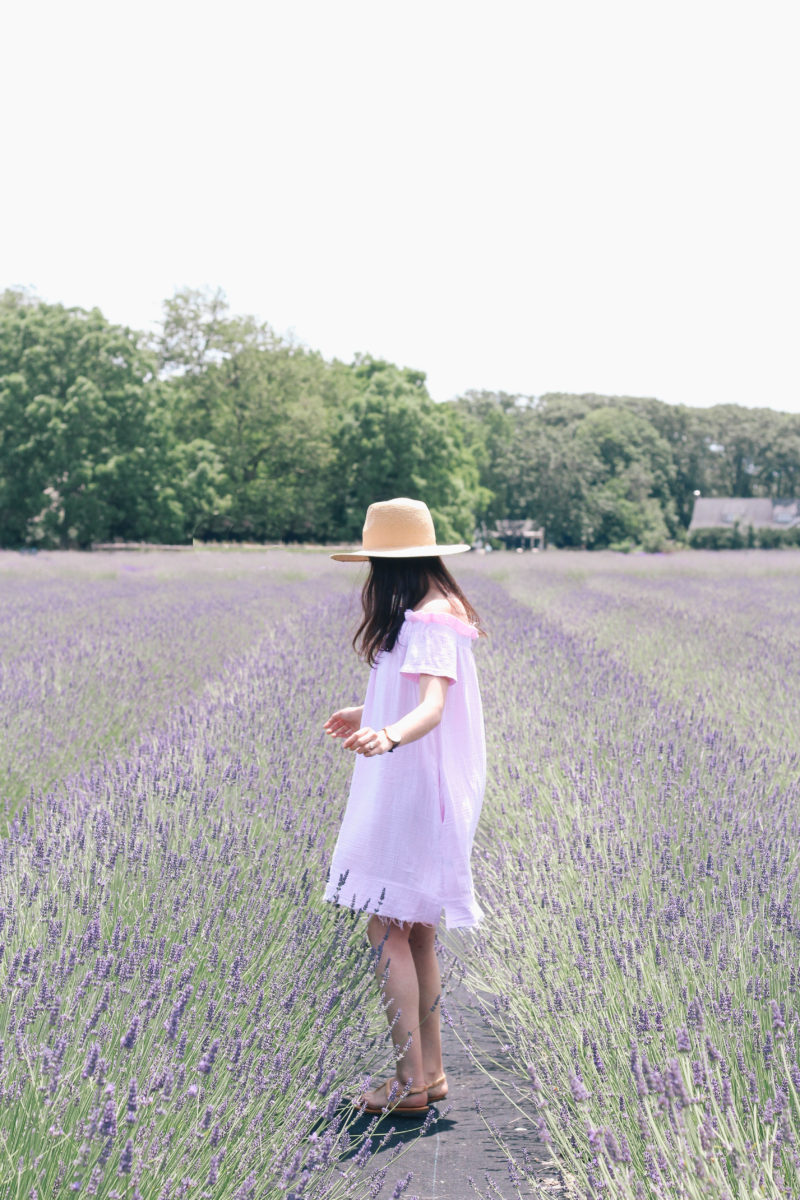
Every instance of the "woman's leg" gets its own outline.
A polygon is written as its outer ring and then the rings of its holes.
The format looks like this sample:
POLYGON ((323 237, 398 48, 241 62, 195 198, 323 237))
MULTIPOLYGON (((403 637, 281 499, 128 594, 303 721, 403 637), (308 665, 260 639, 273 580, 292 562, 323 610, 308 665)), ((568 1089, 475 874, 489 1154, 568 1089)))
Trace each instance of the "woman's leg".
MULTIPOLYGON (((388 975, 385 992, 386 1000, 385 1009, 391 1028, 391 1034, 397 1055, 396 1076, 403 1085, 412 1079, 414 1088, 423 1086, 425 1080, 418 1022, 420 1007, 420 996, 414 959, 409 944, 410 930, 391 924, 387 926, 374 914, 368 921, 367 932, 372 948, 381 947, 380 956, 375 965, 376 976, 381 983, 388 964, 388 975)), ((369 1103, 385 1103, 384 1089, 378 1089, 378 1093, 365 1092, 369 1103)), ((419 1096, 408 1097, 408 1104, 419 1104, 419 1096)))
POLYGON ((417 975, 419 995, 419 1029, 425 1082, 429 1083, 443 1074, 440 1013, 441 979, 438 961, 435 950, 435 929, 419 923, 413 923, 409 937, 409 947, 417 975))

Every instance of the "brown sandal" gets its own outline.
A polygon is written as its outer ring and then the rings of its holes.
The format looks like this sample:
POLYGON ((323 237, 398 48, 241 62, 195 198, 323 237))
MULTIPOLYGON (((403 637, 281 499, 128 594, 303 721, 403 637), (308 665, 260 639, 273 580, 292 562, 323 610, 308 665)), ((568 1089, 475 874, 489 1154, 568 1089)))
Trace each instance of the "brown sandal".
POLYGON ((446 1076, 444 1073, 427 1085, 428 1097, 429 1102, 432 1103, 444 1100, 448 1094, 448 1089, 446 1076))
POLYGON ((427 1100, 428 1087, 412 1088, 405 1092, 405 1086, 393 1076, 386 1079, 380 1086, 386 1088, 387 1103, 381 1107, 364 1103, 364 1093, 355 1101, 355 1105, 359 1110, 369 1114, 379 1114, 389 1112, 394 1116, 403 1115, 415 1116, 428 1111, 429 1107, 427 1100), (397 1084, 396 1093, 404 1099, 409 1096, 426 1094, 426 1103, 414 1105, 401 1104, 396 1100, 389 1104, 389 1096, 392 1084, 397 1084))

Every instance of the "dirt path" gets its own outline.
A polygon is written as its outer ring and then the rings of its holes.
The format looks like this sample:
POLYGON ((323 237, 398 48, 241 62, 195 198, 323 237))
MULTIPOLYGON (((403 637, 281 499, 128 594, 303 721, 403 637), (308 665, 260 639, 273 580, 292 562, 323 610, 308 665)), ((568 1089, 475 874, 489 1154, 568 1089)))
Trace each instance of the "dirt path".
MULTIPOLYGON (((390 1196, 396 1182, 412 1171, 412 1182, 403 1194, 404 1200, 467 1200, 478 1192, 510 1199, 518 1194, 510 1181, 508 1162, 482 1117, 495 1125, 515 1158, 522 1162, 526 1154, 535 1167, 536 1191, 522 1180, 520 1189, 522 1196, 538 1195, 559 1200, 567 1196, 530 1121, 525 1119, 487 1076, 476 1067, 461 1040, 486 1049, 493 1057, 492 1072, 501 1084, 511 1084, 512 1076, 478 1015, 471 1011, 468 994, 460 983, 445 982, 445 1005, 455 1027, 443 1020, 443 1055, 449 1090, 448 1099, 435 1105, 437 1116, 424 1136, 420 1136, 421 1120, 384 1118, 377 1128, 376 1137, 394 1125, 396 1130, 370 1161, 377 1167, 384 1165, 388 1156, 400 1142, 408 1146, 389 1169, 383 1194, 390 1196)), ((364 1116, 352 1132, 362 1132, 370 1122, 364 1116)))

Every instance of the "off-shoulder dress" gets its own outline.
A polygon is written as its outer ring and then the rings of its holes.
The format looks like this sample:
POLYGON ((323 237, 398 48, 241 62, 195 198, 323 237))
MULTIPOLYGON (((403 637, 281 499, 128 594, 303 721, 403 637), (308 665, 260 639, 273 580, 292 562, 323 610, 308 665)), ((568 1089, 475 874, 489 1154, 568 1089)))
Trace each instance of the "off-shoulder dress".
POLYGON ((450 683, 440 724, 422 738, 375 757, 356 756, 350 793, 330 867, 324 899, 400 922, 420 922, 436 926, 444 908, 447 929, 477 925, 484 915, 474 895, 470 855, 483 800, 486 766, 483 712, 473 652, 477 630, 459 617, 437 611, 418 612, 408 609, 393 650, 380 652, 370 673, 361 723, 377 730, 398 720, 419 704, 418 683, 421 673, 446 677, 450 683))

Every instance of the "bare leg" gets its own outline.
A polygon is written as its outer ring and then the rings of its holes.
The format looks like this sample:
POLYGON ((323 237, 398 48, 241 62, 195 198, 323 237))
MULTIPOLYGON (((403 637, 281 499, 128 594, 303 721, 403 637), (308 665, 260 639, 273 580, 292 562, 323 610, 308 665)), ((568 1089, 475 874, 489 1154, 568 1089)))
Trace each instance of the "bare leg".
MULTIPOLYGON (((385 1008, 397 1057, 396 1075, 402 1086, 411 1081, 414 1088, 424 1086, 424 1073, 419 1028, 420 995, 416 969, 409 944, 410 929, 403 929, 395 925, 386 926, 374 914, 368 921, 367 932, 372 948, 381 947, 381 953, 375 967, 377 979, 381 982, 388 964, 388 976, 385 993, 386 1001, 385 1008)), ((386 1104, 386 1091, 382 1088, 364 1093, 369 1104, 386 1104)), ((416 1106, 424 1096, 408 1096, 400 1105, 416 1106)))
POLYGON ((409 938, 409 947, 416 970, 419 992, 419 1015, 421 1048, 425 1081, 429 1083, 443 1075, 440 1013, 441 979, 438 961, 435 950, 435 929, 414 922, 409 938))

